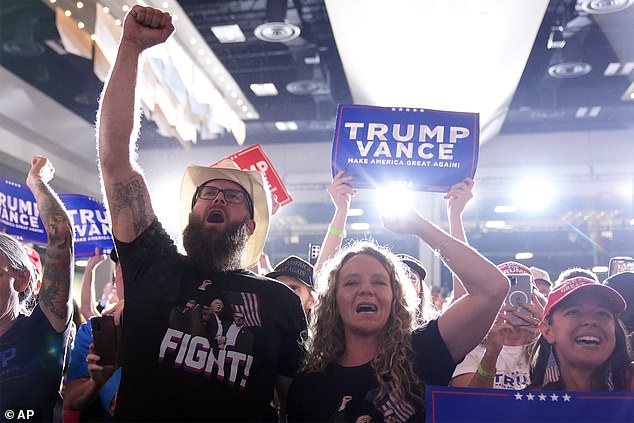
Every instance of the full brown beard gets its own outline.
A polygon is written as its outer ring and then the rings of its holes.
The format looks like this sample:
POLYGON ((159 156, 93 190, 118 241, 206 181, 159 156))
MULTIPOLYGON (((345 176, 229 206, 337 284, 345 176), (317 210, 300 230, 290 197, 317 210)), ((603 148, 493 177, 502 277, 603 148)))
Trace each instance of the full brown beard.
POLYGON ((246 247, 248 236, 248 219, 228 225, 223 229, 212 227, 206 227, 198 216, 191 216, 189 223, 183 233, 183 245, 191 264, 203 270, 211 272, 227 271, 240 269, 242 260, 246 253, 246 247))

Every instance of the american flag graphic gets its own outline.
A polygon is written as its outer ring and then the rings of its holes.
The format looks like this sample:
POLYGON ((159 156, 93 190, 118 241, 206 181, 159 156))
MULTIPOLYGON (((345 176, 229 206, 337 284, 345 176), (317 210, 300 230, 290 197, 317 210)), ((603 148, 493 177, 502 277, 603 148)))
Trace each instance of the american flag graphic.
POLYGON ((416 411, 413 405, 407 401, 393 394, 395 393, 391 389, 387 398, 379 404, 376 404, 379 411, 383 414, 385 421, 392 420, 396 422, 406 422, 416 411))
POLYGON ((226 292, 226 297, 230 303, 234 312, 240 312, 244 314, 245 318, 245 326, 254 326, 261 327, 261 325, 259 302, 257 294, 249 292, 226 292))
POLYGON ((555 382, 559 381, 560 375, 558 365, 551 347, 546 370, 543 383, 544 385, 555 382))

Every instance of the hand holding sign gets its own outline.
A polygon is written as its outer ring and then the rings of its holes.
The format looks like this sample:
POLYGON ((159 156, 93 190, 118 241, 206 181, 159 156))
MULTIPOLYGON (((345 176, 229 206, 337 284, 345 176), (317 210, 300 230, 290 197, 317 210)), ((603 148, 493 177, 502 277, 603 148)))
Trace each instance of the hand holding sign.
POLYGON ((332 176, 336 175, 342 169, 347 169, 347 175, 355 177, 352 187, 371 188, 395 184, 403 185, 415 190, 445 192, 453 185, 467 177, 473 177, 476 169, 479 145, 479 114, 411 108, 391 108, 357 105, 339 105, 332 149, 332 176))
POLYGON ((463 181, 453 185, 444 197, 447 201, 447 208, 449 216, 453 216, 460 217, 467 204, 473 197, 472 190, 474 186, 474 180, 470 178, 465 178, 463 181))
POLYGON ((357 192, 348 184, 353 180, 353 176, 344 176, 346 170, 340 170, 334 178, 330 185, 328 186, 327 190, 336 209, 345 210, 349 210, 351 199, 357 192))
POLYGON ((412 205, 406 207, 398 213, 390 214, 382 214, 380 217, 385 228, 393 232, 400 234, 416 234, 418 228, 420 228, 424 219, 412 205))

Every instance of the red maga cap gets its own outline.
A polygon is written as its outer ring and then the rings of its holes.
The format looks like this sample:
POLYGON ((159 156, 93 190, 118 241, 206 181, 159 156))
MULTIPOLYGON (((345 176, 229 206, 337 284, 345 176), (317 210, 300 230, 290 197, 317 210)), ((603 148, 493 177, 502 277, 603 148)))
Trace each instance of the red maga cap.
POLYGON ((617 315, 626 310, 627 305, 625 300, 616 290, 585 277, 577 277, 566 280, 552 290, 548 297, 543 316, 544 321, 549 316, 553 308, 565 299, 574 293, 583 290, 591 291, 596 295, 602 296, 608 302, 612 309, 617 315))

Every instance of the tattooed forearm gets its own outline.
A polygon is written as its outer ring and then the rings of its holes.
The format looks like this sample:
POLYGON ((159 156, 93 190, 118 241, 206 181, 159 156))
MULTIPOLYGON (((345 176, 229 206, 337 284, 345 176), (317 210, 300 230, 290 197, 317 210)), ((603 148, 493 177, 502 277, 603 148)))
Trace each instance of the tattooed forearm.
POLYGON ((40 291, 40 305, 54 327, 58 330, 63 330, 71 316, 72 310, 70 306, 71 290, 71 282, 73 278, 74 265, 73 240, 73 228, 71 220, 61 201, 47 183, 31 174, 27 182, 36 199, 40 216, 48 238, 42 278, 42 285, 40 291))
POLYGON ((47 250, 43 281, 40 293, 40 299, 41 305, 45 306, 53 315, 61 320, 66 320, 68 316, 68 304, 70 293, 69 285, 71 280, 70 265, 69 261, 62 260, 49 254, 47 250))
POLYGON ((131 223, 134 236, 138 236, 149 226, 153 219, 153 212, 146 184, 142 175, 138 174, 125 181, 113 184, 109 184, 105 187, 108 194, 108 204, 113 225, 117 224, 119 218, 123 214, 131 218, 131 223))
POLYGON ((72 250, 72 230, 69 218, 66 211, 63 207, 61 202, 48 188, 43 182, 39 182, 34 190, 38 203, 38 209, 49 240, 49 247, 61 250, 65 250, 69 255, 72 250))

